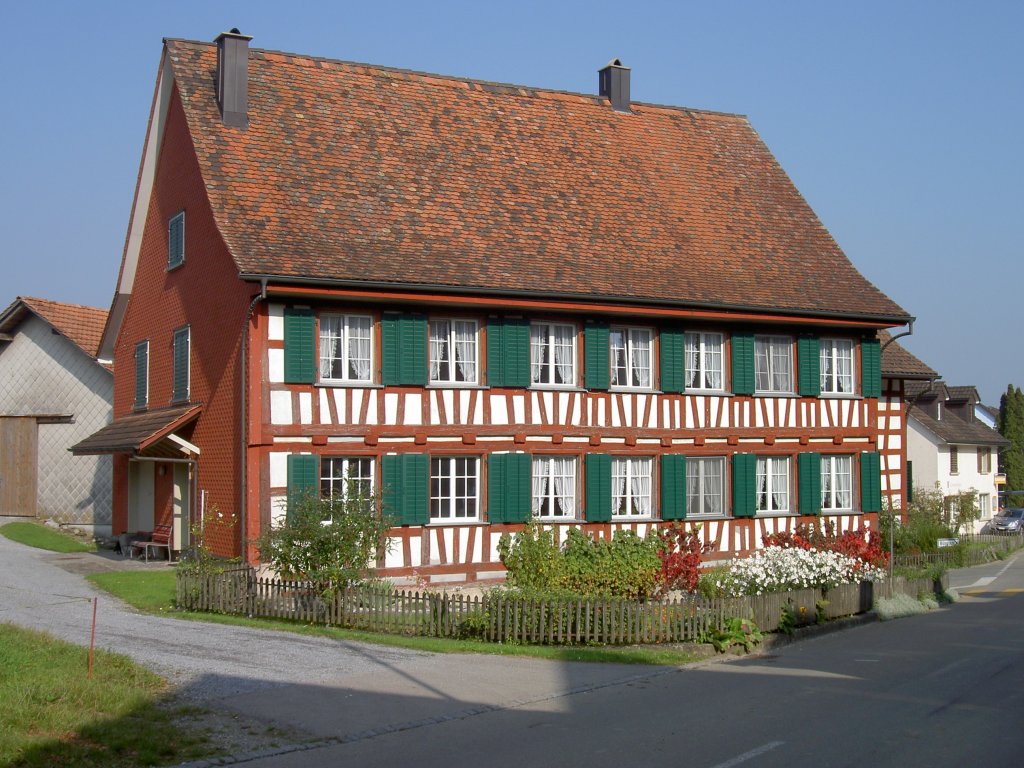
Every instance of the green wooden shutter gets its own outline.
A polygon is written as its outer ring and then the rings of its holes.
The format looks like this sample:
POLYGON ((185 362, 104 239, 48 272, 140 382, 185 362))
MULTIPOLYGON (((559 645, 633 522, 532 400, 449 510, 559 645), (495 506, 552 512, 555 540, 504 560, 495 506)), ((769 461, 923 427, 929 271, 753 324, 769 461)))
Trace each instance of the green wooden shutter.
POLYGON ((821 456, 817 453, 801 453, 798 457, 799 512, 803 515, 820 515, 822 509, 821 488, 821 456))
POLYGON ((420 315, 383 314, 381 321, 382 341, 382 383, 386 385, 426 385, 428 372, 427 351, 427 317, 420 315))
POLYGON ((398 525, 426 525, 429 521, 429 458, 427 454, 403 454, 401 455, 384 455, 381 460, 384 503, 389 513, 395 517, 398 525))
POLYGON ((756 509, 756 456, 752 454, 743 454, 737 453, 732 456, 732 503, 733 507, 732 511, 733 517, 754 517, 756 509))
POLYGON ((585 515, 588 522, 610 522, 612 517, 611 502, 611 456, 603 454, 587 454, 586 459, 586 511, 585 515))
POLYGON ((907 482, 906 495, 908 504, 912 502, 914 495, 913 472, 913 462, 908 460, 907 463, 907 472, 906 470, 907 482))
POLYGON ((317 362, 317 354, 315 334, 315 316, 312 310, 288 307, 284 311, 284 377, 286 383, 306 383, 311 384, 315 382, 317 362))
POLYGON ((821 392, 821 342, 816 336, 800 336, 798 340, 798 390, 800 395, 807 396, 819 396, 821 392))
POLYGON ((317 456, 305 454, 288 454, 287 459, 287 510, 286 519, 287 523, 293 522, 297 506, 306 496, 318 494, 319 482, 318 472, 319 462, 317 456))
POLYGON ((685 388, 685 334, 682 329, 674 328, 665 328, 660 331, 660 363, 661 389, 665 392, 683 392, 685 388))
POLYGON ((733 334, 731 338, 732 380, 732 390, 733 394, 750 395, 755 392, 755 375, 754 338, 753 334, 733 334))
POLYGON ((490 386, 521 387, 526 388, 530 384, 529 343, 529 322, 521 319, 493 319, 488 321, 487 330, 487 381, 490 386))
POLYGON ((184 212, 182 211, 170 219, 168 225, 168 249, 167 266, 168 270, 172 269, 184 263, 185 253, 184 247, 185 243, 185 234, 184 229, 185 225, 184 212))
POLYGON ((532 512, 531 493, 531 456, 522 452, 512 454, 492 454, 488 456, 488 520, 493 523, 511 523, 528 521, 532 512))
POLYGON ((862 452, 860 456, 861 496, 861 511, 866 512, 880 512, 882 508, 881 499, 881 477, 880 454, 876 452, 862 452))
POLYGON ((861 394, 865 397, 881 397, 881 358, 880 345, 877 339, 861 341, 861 394))
POLYGON ((190 329, 186 327, 175 331, 173 338, 173 382, 172 401, 177 402, 187 401, 189 397, 190 334, 190 329))
POLYGON ((135 397, 134 408, 145 408, 148 404, 148 356, 149 346, 148 341, 136 344, 135 351, 135 397))
POLYGON ((609 325, 602 323, 591 323, 584 326, 584 356, 585 360, 584 373, 585 386, 589 389, 596 390, 609 390, 610 382, 609 337, 609 325))
POLYGON ((661 464, 661 516, 663 520, 681 520, 686 518, 687 491, 686 484, 686 457, 677 454, 662 455, 661 464))

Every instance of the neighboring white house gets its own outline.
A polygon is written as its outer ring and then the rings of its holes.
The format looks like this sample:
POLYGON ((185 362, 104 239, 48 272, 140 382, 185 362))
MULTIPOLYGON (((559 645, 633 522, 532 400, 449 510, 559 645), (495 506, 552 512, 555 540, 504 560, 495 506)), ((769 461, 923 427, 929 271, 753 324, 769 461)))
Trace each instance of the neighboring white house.
POLYGON ((96 353, 107 315, 106 310, 20 296, 0 314, 0 516, 43 517, 102 535, 109 535, 112 503, 112 473, 110 456, 75 457, 68 448, 111 421, 114 378, 110 369, 96 362, 96 353))
POLYGON ((974 386, 951 387, 938 380, 930 384, 916 382, 908 391, 909 410, 907 451, 908 469, 912 474, 911 488, 920 489, 939 488, 946 497, 969 491, 975 491, 981 516, 974 529, 979 532, 996 510, 998 495, 996 476, 998 469, 997 452, 1010 443, 990 426, 977 417, 980 399, 974 386))

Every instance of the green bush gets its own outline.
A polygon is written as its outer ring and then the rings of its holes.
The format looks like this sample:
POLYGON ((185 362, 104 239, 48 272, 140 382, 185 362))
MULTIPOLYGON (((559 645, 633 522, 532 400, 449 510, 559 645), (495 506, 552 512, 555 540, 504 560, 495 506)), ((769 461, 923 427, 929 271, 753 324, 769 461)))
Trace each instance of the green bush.
POLYGON ((499 555, 508 572, 507 581, 509 585, 523 590, 543 592, 547 594, 564 593, 589 596, 646 599, 654 595, 661 566, 659 552, 663 542, 656 536, 642 538, 630 531, 617 531, 611 540, 598 538, 574 528, 568 531, 565 543, 561 548, 556 544, 553 530, 544 528, 536 521, 531 521, 515 536, 503 535, 499 543, 499 555))
POLYGON ((387 534, 392 525, 392 518, 378 512, 375 498, 361 495, 353 483, 348 493, 325 497, 308 494, 295 502, 286 525, 268 530, 257 540, 261 559, 272 566, 282 578, 309 582, 316 592, 326 594, 363 580, 372 574, 372 563, 386 552, 388 544, 387 534))

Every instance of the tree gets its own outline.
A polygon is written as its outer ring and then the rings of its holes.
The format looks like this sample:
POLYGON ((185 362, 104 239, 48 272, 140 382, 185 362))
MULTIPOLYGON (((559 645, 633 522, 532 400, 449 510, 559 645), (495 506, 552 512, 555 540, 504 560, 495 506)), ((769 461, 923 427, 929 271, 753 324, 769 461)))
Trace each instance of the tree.
POLYGON ((1011 384, 1001 398, 997 428, 1001 435, 1010 441, 1011 445, 1003 450, 999 455, 999 463, 1000 471, 1006 474, 1006 490, 1024 490, 1024 392, 1011 384))
POLYGON ((361 495, 357 484, 351 483, 345 493, 324 497, 311 493, 293 500, 286 524, 265 532, 257 541, 261 559, 272 566, 282 578, 308 581, 317 593, 327 594, 364 579, 372 572, 374 562, 386 552, 389 544, 387 534, 394 520, 380 513, 375 497, 361 495))

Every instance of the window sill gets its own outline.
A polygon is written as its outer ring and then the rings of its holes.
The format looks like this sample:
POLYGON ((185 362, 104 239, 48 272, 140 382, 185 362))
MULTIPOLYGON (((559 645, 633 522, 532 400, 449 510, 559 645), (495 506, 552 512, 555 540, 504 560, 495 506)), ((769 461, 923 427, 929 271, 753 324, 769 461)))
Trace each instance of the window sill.
POLYGON ((863 399, 862 396, 855 393, 828 393, 822 392, 819 396, 820 399, 850 400, 858 400, 863 399))
POLYGON ((483 526, 489 523, 478 519, 470 520, 451 520, 440 518, 431 518, 427 526, 432 528, 445 527, 462 527, 483 526))
POLYGON ((796 392, 768 391, 759 391, 755 390, 753 397, 772 398, 795 398, 800 396, 796 392))
POLYGON ((658 394, 660 390, 648 387, 637 387, 611 386, 608 391, 613 393, 634 394, 658 394))
POLYGON ((425 387, 426 389, 439 390, 449 390, 453 389, 466 390, 485 390, 491 387, 475 383, 458 383, 430 382, 425 387))
POLYGON ((552 391, 575 392, 584 392, 588 391, 586 388, 575 386, 551 384, 532 384, 527 388, 531 391, 552 391))
POLYGON ((371 382, 363 382, 336 380, 322 380, 315 383, 313 386, 326 388, 377 389, 383 389, 384 385, 371 382))
POLYGON ((719 389, 702 389, 686 388, 682 394, 692 396, 719 396, 730 397, 735 394, 730 391, 719 389))

